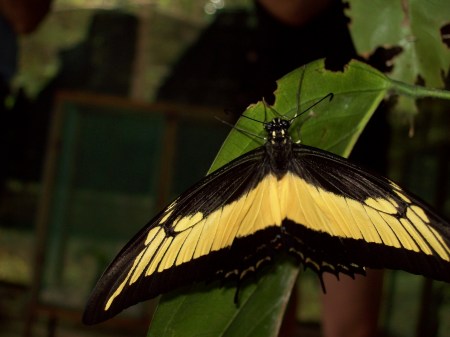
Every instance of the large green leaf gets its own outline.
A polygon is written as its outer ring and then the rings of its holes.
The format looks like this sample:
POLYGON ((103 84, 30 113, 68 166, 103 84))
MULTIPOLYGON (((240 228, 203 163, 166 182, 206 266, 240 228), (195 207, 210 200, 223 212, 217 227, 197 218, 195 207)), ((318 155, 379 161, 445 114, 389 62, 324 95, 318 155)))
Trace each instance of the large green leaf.
MULTIPOLYGON (((153 319, 148 335, 153 337, 174 336, 184 337, 195 336, 215 337, 220 336, 276 336, 279 329, 287 302, 299 269, 290 260, 280 257, 280 261, 267 271, 259 273, 239 286, 239 303, 237 307, 234 302, 236 286, 221 287, 219 281, 207 285, 199 284, 163 296, 153 319)), ((351 62, 342 73, 325 70, 324 62, 320 60, 292 72, 278 81, 278 88, 275 94, 274 110, 287 117, 291 117, 315 103, 330 93, 334 93, 334 99, 330 102, 325 100, 295 120, 290 130, 294 140, 300 139, 303 143, 314 146, 345 156, 349 154, 351 149, 368 120, 392 84, 390 80, 376 70, 360 62, 351 62), (299 99, 301 104, 300 110, 298 106, 299 99)), ((212 166, 212 170, 217 168, 251 149, 261 145, 264 141, 258 138, 265 136, 261 123, 241 117, 236 126, 230 133, 212 166)), ((243 112, 247 116, 260 121, 273 117, 273 112, 260 102, 243 112)))
POLYGON ((403 48, 401 53, 391 61, 394 67, 390 77, 411 84, 416 82, 419 76, 425 81, 425 85, 429 87, 444 87, 444 75, 447 74, 450 66, 450 51, 443 41, 440 30, 445 25, 450 23, 450 2, 446 0, 436 0, 432 1, 414 0, 397 1, 387 0, 362 1, 358 0, 347 0, 349 7, 345 13, 351 18, 350 29, 354 44, 360 55, 367 57, 380 47, 388 48, 397 47, 403 48))

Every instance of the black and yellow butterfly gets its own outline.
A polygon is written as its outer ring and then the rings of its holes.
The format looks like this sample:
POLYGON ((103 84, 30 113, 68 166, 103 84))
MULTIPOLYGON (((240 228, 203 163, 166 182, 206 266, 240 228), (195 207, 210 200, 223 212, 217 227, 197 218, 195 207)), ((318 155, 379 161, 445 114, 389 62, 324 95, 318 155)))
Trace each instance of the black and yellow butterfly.
POLYGON ((89 299, 83 319, 86 324, 94 324, 112 317, 126 308, 141 301, 154 297, 183 285, 216 277, 235 277, 239 279, 248 272, 271 260, 278 251, 286 251, 294 255, 300 262, 316 271, 349 274, 364 273, 364 267, 400 269, 450 283, 450 225, 424 203, 386 178, 370 173, 345 159, 325 151, 293 142, 288 132, 294 118, 287 119, 280 116, 263 124, 267 133, 265 144, 239 157, 204 178, 181 195, 147 224, 121 251, 102 276, 89 299))

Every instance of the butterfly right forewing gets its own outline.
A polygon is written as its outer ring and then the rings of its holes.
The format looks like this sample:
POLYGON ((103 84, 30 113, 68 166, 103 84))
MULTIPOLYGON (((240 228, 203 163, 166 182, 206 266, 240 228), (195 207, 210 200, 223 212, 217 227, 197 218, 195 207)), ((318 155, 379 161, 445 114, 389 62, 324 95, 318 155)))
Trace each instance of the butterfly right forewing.
POLYGON ((356 272, 362 272, 364 267, 399 269, 445 281, 450 282, 450 225, 423 202, 388 179, 369 172, 343 158, 315 148, 295 145, 295 166, 290 171, 294 173, 291 184, 297 195, 298 204, 290 209, 299 211, 290 211, 288 217, 291 220, 285 223, 286 230, 293 238, 294 251, 315 270, 320 271, 342 272, 351 275, 356 272))

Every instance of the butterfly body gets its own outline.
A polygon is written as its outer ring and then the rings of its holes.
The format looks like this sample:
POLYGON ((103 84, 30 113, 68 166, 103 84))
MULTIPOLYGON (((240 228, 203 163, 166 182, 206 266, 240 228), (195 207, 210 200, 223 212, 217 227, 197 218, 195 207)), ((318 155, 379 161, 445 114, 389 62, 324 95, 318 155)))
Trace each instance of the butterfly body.
POLYGON ((294 142, 289 135, 290 120, 277 117, 264 125, 267 135, 265 144, 237 158, 206 177, 182 194, 147 224, 121 251, 105 272, 91 295, 83 319, 86 324, 98 323, 115 315, 127 307, 189 283, 216 278, 242 277, 272 259, 280 249, 295 256, 299 262, 319 273, 326 272, 349 274, 364 273, 364 267, 400 269, 450 282, 450 226, 425 204, 386 178, 371 173, 334 154, 294 142))
POLYGON ((292 147, 293 143, 288 131, 290 124, 288 120, 277 117, 265 125, 265 129, 267 133, 268 138, 265 144, 266 156, 269 165, 272 172, 279 178, 287 172, 291 163, 292 151, 292 147))

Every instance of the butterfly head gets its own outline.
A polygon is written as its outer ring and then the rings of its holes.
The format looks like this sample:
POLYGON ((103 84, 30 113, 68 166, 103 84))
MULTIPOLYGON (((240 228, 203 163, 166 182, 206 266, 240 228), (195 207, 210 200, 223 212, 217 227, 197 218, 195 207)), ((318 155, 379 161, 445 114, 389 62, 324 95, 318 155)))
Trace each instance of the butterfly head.
POLYGON ((288 131, 291 124, 290 121, 279 117, 275 117, 272 121, 265 124, 265 129, 268 135, 267 141, 274 144, 286 143, 290 138, 288 131))

